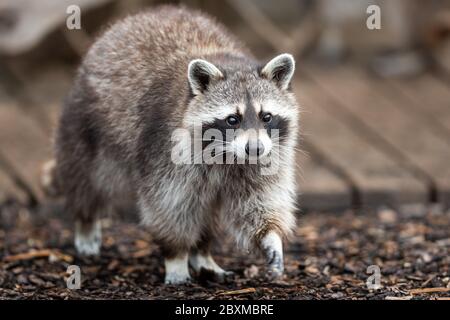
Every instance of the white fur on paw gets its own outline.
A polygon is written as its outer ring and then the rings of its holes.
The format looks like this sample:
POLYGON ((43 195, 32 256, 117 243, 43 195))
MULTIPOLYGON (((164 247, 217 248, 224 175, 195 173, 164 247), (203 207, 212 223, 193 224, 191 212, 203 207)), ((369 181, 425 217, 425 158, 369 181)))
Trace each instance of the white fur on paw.
POLYGON ((165 267, 166 271, 165 282, 167 284, 181 284, 185 283, 190 282, 191 279, 188 268, 188 254, 183 255, 172 259, 165 259, 165 267))
POLYGON ((282 242, 280 237, 274 232, 269 232, 262 240, 262 246, 265 252, 268 265, 268 275, 267 273, 268 278, 273 280, 281 278, 283 274, 284 270, 283 255, 282 242))
POLYGON ((95 255, 99 255, 101 246, 101 225, 100 221, 95 221, 92 226, 89 230, 81 227, 81 223, 77 222, 75 230, 75 246, 79 254, 89 256, 95 255))
POLYGON ((170 274, 166 274, 165 279, 165 284, 172 284, 172 285, 189 283, 191 281, 191 277, 188 275, 172 273, 168 273, 170 274))

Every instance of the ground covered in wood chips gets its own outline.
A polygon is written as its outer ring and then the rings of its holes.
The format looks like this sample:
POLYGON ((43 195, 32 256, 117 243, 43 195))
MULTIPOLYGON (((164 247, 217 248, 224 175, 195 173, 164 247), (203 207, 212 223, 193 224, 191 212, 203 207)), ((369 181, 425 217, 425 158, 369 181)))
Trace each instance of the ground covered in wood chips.
POLYGON ((144 229, 131 221, 104 220, 104 246, 100 257, 87 259, 77 256, 73 247, 71 221, 56 210, 31 210, 13 203, 2 205, 0 212, 0 299, 392 299, 448 299, 450 295, 450 227, 450 212, 437 208, 411 207, 396 211, 386 209, 374 211, 370 210, 352 211, 337 213, 317 213, 311 212, 299 215, 299 221, 295 239, 285 247, 286 274, 284 279, 273 283, 265 281, 263 260, 255 254, 238 253, 229 240, 223 247, 216 250, 217 261, 224 267, 235 272, 235 276, 226 283, 219 284, 205 274, 199 276, 192 284, 178 287, 163 285, 164 269, 160 252, 144 229), (66 287, 67 267, 74 264, 80 266, 82 277, 81 290, 71 290, 66 287), (371 265, 378 265, 381 271, 381 289, 369 290, 366 284, 369 275, 366 268, 371 265))

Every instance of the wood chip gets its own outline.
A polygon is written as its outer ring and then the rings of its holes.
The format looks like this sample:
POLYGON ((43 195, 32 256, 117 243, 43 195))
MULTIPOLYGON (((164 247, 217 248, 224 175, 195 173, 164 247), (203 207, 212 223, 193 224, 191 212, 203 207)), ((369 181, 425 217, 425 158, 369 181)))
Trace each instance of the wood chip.
POLYGON ((132 253, 131 256, 134 258, 141 258, 149 256, 151 253, 151 249, 149 248, 145 248, 147 249, 142 249, 132 253))
POLYGON ((255 265, 252 264, 252 265, 244 270, 244 275, 248 278, 253 278, 257 276, 258 276, 259 272, 259 268, 255 265))
POLYGON ((142 240, 139 239, 135 241, 135 244, 134 242, 136 248, 141 249, 146 249, 150 247, 150 246, 149 242, 142 240))
POLYGON ((426 281, 422 283, 422 287, 424 287, 428 285, 435 277, 435 275, 431 275, 426 281))
POLYGON ((256 291, 256 289, 254 288, 246 288, 244 289, 236 290, 221 292, 217 294, 222 295, 237 295, 244 294, 255 293, 256 291))
POLYGON ((148 269, 148 266, 142 265, 134 265, 132 266, 127 266, 121 269, 121 271, 124 275, 128 275, 135 272, 144 271, 148 269))
POLYGON ((111 271, 112 270, 116 269, 119 265, 120 264, 118 260, 116 259, 113 260, 108 264, 107 269, 111 271))
POLYGON ((311 274, 320 274, 320 270, 315 266, 308 266, 305 268, 305 272, 311 274))
POLYGON ((386 295, 385 300, 410 300, 414 297, 411 295, 407 295, 409 296, 400 296, 402 297, 394 296, 387 296, 386 295))
POLYGON ((426 293, 446 292, 450 292, 450 288, 440 287, 435 287, 437 288, 432 288, 414 289, 410 290, 410 294, 413 295, 421 294, 426 293))
POLYGON ((60 260, 70 263, 73 261, 73 257, 69 255, 67 255, 55 250, 45 249, 41 249, 43 250, 32 250, 28 252, 14 255, 6 256, 3 261, 10 262, 28 260, 40 258, 46 258, 55 257, 60 260))

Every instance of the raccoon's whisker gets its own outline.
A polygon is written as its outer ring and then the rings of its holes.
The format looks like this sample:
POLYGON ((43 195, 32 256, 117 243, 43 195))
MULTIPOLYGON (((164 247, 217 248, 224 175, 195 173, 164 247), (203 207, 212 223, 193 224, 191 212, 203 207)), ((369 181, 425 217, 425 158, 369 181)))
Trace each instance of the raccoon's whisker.
MULTIPOLYGON (((275 156, 279 157, 281 156, 281 152, 278 150, 272 149, 270 152, 274 154, 275 156)), ((301 170, 302 170, 302 166, 301 168, 299 163, 293 163, 293 165, 300 169, 301 170)), ((299 151, 301 151, 300 149, 299 151)))
MULTIPOLYGON (((226 147, 220 150, 216 150, 219 148, 215 148, 216 152, 217 151, 219 152, 212 156, 211 155, 211 159, 214 159, 225 154, 233 151, 226 147)), ((196 153, 195 153, 193 158, 192 160, 196 165, 196 161, 199 160, 203 160, 205 150, 202 150, 202 152, 196 153)))
POLYGON ((196 163, 198 159, 199 160, 203 160, 203 149, 202 152, 194 153, 193 156, 192 160, 193 164, 198 164, 196 163))
POLYGON ((212 159, 215 159, 226 154, 226 152, 222 152, 224 153, 218 154, 212 157, 212 159))
MULTIPOLYGON (((304 155, 308 157, 310 156, 308 152, 307 151, 297 147, 288 147, 291 148, 294 150, 299 152, 304 155)), ((289 148, 285 146, 280 144, 273 144, 272 146, 275 148, 281 149, 285 148, 289 148)))
POLYGON ((203 139, 192 139, 195 141, 202 141, 207 142, 216 143, 231 144, 231 142, 221 140, 217 140, 203 139))
MULTIPOLYGON (((299 166, 301 165, 298 163, 294 163, 290 164, 293 165, 297 168, 299 169, 300 177, 301 177, 303 181, 304 180, 303 173, 303 168, 299 166)), ((281 154, 279 151, 276 151, 272 149, 270 152, 271 153, 278 158, 281 158, 282 155, 281 154)))
MULTIPOLYGON (((293 150, 298 152, 307 157, 309 157, 309 153, 307 151, 297 148, 292 148, 293 150)), ((278 149, 277 148, 281 150, 283 150, 283 147, 279 146, 281 147, 277 147, 274 149, 278 149)))
POLYGON ((220 149, 220 153, 216 154, 215 157, 218 156, 231 152, 232 152, 232 150, 228 148, 224 147, 226 148, 223 148, 221 151, 220 149))

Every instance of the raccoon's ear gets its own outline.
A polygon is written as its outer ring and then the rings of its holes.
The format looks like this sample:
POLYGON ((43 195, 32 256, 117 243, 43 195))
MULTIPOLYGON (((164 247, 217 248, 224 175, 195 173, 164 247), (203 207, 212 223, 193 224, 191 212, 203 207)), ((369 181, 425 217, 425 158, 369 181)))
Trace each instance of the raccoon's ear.
POLYGON ((273 81, 283 90, 289 89, 289 85, 295 70, 295 61, 292 55, 286 53, 277 56, 267 63, 263 68, 261 72, 261 75, 266 78, 273 81))
POLYGON ((194 95, 200 94, 205 91, 210 83, 217 80, 223 79, 223 75, 221 71, 215 66, 211 63, 205 60, 199 59, 195 59, 190 62, 188 68, 188 77, 191 89, 194 95))

